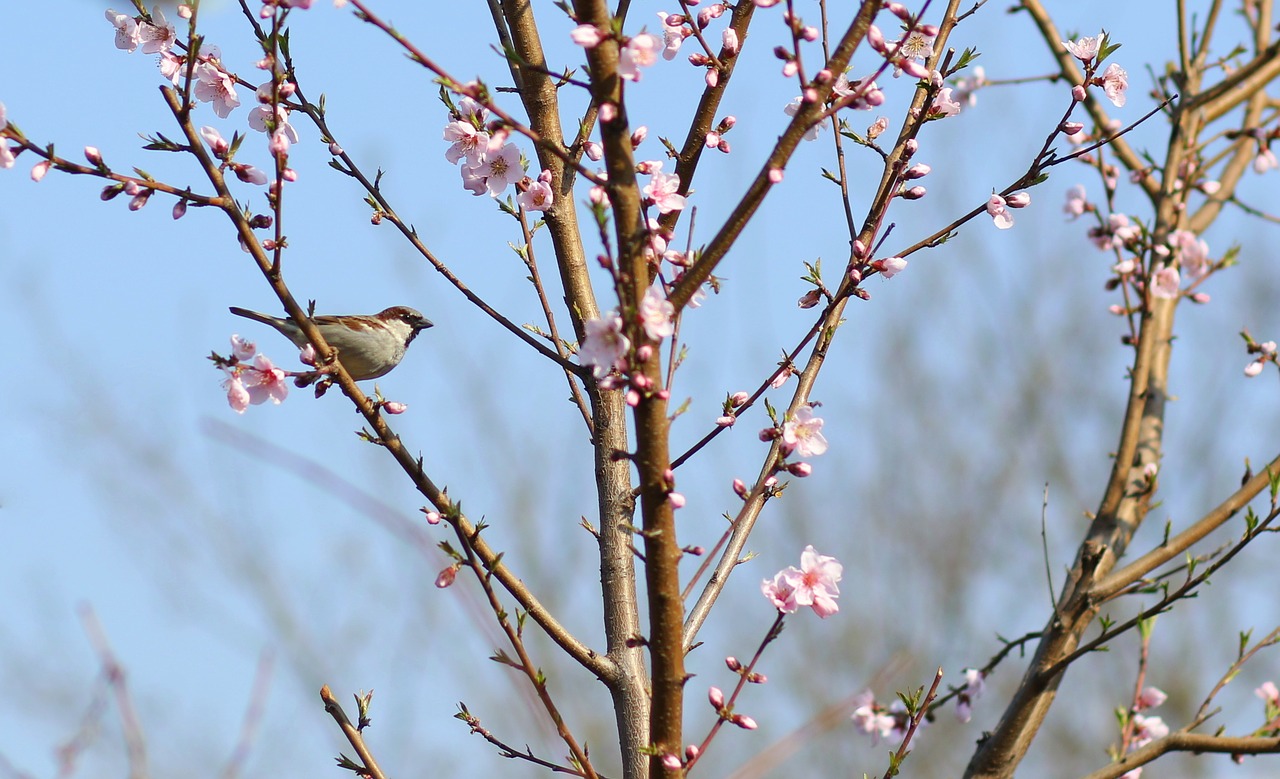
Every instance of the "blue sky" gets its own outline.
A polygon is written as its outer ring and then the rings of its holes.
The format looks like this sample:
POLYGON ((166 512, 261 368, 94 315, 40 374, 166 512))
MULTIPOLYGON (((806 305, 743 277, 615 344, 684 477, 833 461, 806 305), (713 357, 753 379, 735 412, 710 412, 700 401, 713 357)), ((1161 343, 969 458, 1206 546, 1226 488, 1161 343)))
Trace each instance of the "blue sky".
MULTIPOLYGON (((35 776, 54 775, 53 749, 76 731, 98 668, 76 610, 90 604, 127 669, 158 772, 222 765, 234 746, 260 656, 276 658, 263 723, 248 769, 327 771, 343 746, 318 705, 317 688, 376 690, 373 739, 385 766, 403 776, 427 759, 444 771, 534 773, 499 759, 450 716, 461 699, 511 741, 555 757, 561 751, 513 677, 485 660, 497 643, 473 588, 430 586, 444 559, 416 512, 421 503, 382 452, 351 435, 360 422, 338 393, 231 413, 206 356, 240 331, 283 364, 292 359, 285 340, 228 314, 229 304, 275 312, 279 306, 220 215, 196 208, 175 224, 163 197, 136 213, 98 198, 101 182, 54 173, 34 185, 28 156, 0 177, 0 324, 10 333, 8 402, 0 405, 0 589, 8 595, 0 616, 0 756, 35 776)), ((1087 173, 1061 166, 1005 232, 980 219, 853 307, 817 389, 833 450, 770 511, 752 548, 759 556, 706 627, 696 686, 728 683, 719 658, 750 653, 772 617, 755 584, 813 545, 847 562, 843 622, 795 618, 769 660, 776 680, 746 704, 763 726, 760 735, 726 734, 720 776, 827 704, 874 682, 880 695, 918 684, 941 662, 950 673, 984 661, 1007 638, 1040 627, 1046 602, 1039 524, 1042 487, 1050 483, 1049 538, 1056 583, 1105 479, 1125 386, 1120 322, 1105 314, 1107 262, 1061 214, 1062 193, 1087 173), (831 673, 819 680, 794 669, 797 650, 831 673)), ((380 388, 411 407, 395 424, 437 481, 491 524, 490 538, 587 640, 600 643, 593 545, 576 523, 595 509, 584 430, 553 367, 472 308, 387 225, 373 226, 356 185, 331 171, 315 129, 299 124, 298 185, 288 188, 286 280, 321 312, 372 312, 395 303, 416 306, 435 322, 380 388)), ((441 258, 484 298, 518 322, 538 322, 539 306, 509 245, 519 235, 491 201, 466 194, 439 138, 447 117, 430 79, 370 28, 320 2, 294 17, 293 51, 305 93, 325 95, 337 140, 368 170, 384 167, 386 193, 441 258)), ((1245 382, 1238 330, 1280 336, 1272 255, 1275 228, 1230 213, 1205 236, 1215 254, 1238 241, 1242 265, 1212 282, 1213 303, 1181 313, 1163 504, 1139 542, 1157 543, 1164 520, 1185 524, 1234 487, 1248 455, 1256 465, 1275 455, 1275 376, 1245 382)), ((752 387, 809 326, 811 314, 796 309, 805 259, 839 268, 846 244, 840 207, 818 169, 833 166, 829 136, 801 148, 779 187, 722 268, 727 288, 684 322, 691 351, 675 389, 692 404, 673 432, 677 450, 703 435, 727 392, 752 387)), ((0 29, 0 70, 9 120, 72 159, 93 144, 112 166, 203 189, 199 171, 182 156, 141 151, 138 133, 175 133, 152 57, 115 51, 102 3, 64 2, 37 37, 26 24, 0 29)), ((981 91, 977 109, 929 126, 917 158, 934 166, 925 200, 897 205, 889 248, 911 244, 1016 179, 1065 106, 1062 85, 981 91)), ((767 53, 782 27, 763 11, 724 110, 737 116, 730 155, 709 155, 696 183, 697 243, 705 240, 750 180, 782 127, 792 91, 767 53)), ((1156 648, 1173 695, 1166 719, 1178 723, 1232 658, 1235 629, 1276 624, 1274 600, 1256 595, 1267 550, 1259 549, 1195 605, 1215 618, 1170 615, 1156 648)), ((481 4, 379 4, 413 41, 460 77, 508 83, 481 4)), ((1100 768, 1116 691, 1131 684, 1133 663, 1113 657, 1082 664, 1081 699, 1050 719, 1056 745, 1033 753, 1031 765, 1100 768)), ((1172 58, 1172 23, 1139 4, 1057 3, 1063 31, 1110 30, 1132 79, 1126 122, 1150 109, 1146 71, 1172 58)), ((688 541, 711 546, 731 505, 730 479, 754 475, 761 455, 751 417, 679 473, 688 541)), ((989 78, 1049 74, 1052 65, 1026 18, 990 6, 956 30, 952 46, 978 46, 989 78)), ((658 157, 657 135, 680 139, 698 74, 680 60, 660 63, 629 89, 632 116, 651 128, 642 152, 658 157)), ((607 755, 606 695, 535 639, 575 724, 607 755)), ((234 4, 204 3, 205 32, 247 79, 257 56, 234 4)), ((1275 663, 1265 656, 1229 690, 1227 723, 1244 728, 1260 714, 1249 692, 1275 663)), ((876 773, 883 753, 841 732, 818 745, 842 765, 876 773)), ((83 760, 83 773, 119 771, 123 760, 114 712, 83 760)), ((547 2, 536 8, 558 62, 579 64, 566 20, 547 2)), ((978 732, 940 724, 937 738, 960 746, 917 758, 953 772, 978 732)), ((1007 668, 974 724, 989 728, 1020 669, 1007 668)), ((1235 767, 1212 759, 1196 770, 1264 777, 1265 760, 1235 767)), ((1274 196, 1274 179, 1252 180, 1242 192, 1259 202, 1274 196)), ((631 18, 656 30, 657 3, 635 2, 631 18)), ((1133 136, 1159 154, 1163 127, 1154 121, 1133 136)), ((245 108, 221 120, 203 117, 226 134, 243 127, 245 108)), ((888 115, 906 99, 906 82, 888 82, 888 115)), ((246 159, 266 160, 261 135, 246 140, 246 159)), ((1146 217, 1133 195, 1122 192, 1118 207, 1146 217)), ((854 177, 873 168, 852 149, 854 177)), ((536 243, 550 279, 550 247, 536 243)))

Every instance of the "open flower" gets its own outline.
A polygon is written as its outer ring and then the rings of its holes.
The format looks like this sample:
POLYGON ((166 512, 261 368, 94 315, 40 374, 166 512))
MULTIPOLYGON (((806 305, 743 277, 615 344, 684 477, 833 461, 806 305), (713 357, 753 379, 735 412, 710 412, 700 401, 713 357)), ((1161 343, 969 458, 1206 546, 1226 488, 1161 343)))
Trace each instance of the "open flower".
POLYGON ((625 358, 630 345, 629 339, 622 333, 623 321, 616 310, 611 310, 598 319, 587 321, 584 325, 586 337, 579 349, 579 360, 581 365, 592 367, 594 377, 601 378, 615 368, 621 371, 625 368, 625 358))
POLYGON ((824 422, 821 418, 815 417, 811 406, 805 405, 797 409, 783 427, 782 441, 802 457, 808 458, 820 455, 827 451, 829 444, 821 432, 824 422))

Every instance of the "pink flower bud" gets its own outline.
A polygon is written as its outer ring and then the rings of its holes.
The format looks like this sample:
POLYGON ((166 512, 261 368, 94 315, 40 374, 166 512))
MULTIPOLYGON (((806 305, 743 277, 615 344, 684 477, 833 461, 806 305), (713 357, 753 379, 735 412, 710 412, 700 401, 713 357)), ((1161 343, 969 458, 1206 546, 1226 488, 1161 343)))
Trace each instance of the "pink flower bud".
POLYGON ((906 200, 917 200, 922 198, 926 195, 927 191, 924 186, 917 185, 907 189, 901 193, 901 197, 906 200))
POLYGON ((793 60, 785 63, 781 71, 783 76, 787 78, 794 77, 798 72, 798 64, 793 60))
POLYGON ((636 357, 641 362, 647 362, 653 355, 653 349, 652 345, 646 344, 637 349, 636 357))
POLYGON ((750 492, 744 482, 740 479, 733 479, 733 490, 739 497, 745 499, 750 492))
POLYGON ((723 153, 727 154, 731 152, 731 147, 729 141, 722 139, 716 146, 717 150, 723 153))
POLYGON ((382 408, 387 414, 396 415, 404 413, 407 409, 407 404, 395 401, 387 401, 382 406, 382 408))
POLYGON ((767 177, 770 183, 777 184, 783 180, 783 170, 776 167, 772 167, 768 169, 767 177))
POLYGON ((889 2, 883 7, 905 22, 910 20, 910 12, 901 2, 889 2))
POLYGON ((909 158, 915 154, 918 150, 918 141, 914 138, 910 138, 905 142, 903 147, 905 156, 909 158))
POLYGON ((124 185, 120 184, 105 186, 100 195, 100 199, 103 201, 108 201, 118 196, 124 190, 124 185))
POLYGON ((648 132, 648 126, 641 126, 633 131, 631 138, 633 149, 637 147, 646 139, 648 132))
POLYGON ((95 166, 100 166, 102 163, 102 159, 100 151, 96 147, 90 146, 86 146, 84 149, 84 154, 89 163, 95 166))
POLYGON ((1029 193, 1024 191, 1011 194, 1005 200, 1005 204, 1011 208, 1022 208, 1029 205, 1031 199, 1029 193))
POLYGON ((661 759, 663 767, 669 771, 680 771, 683 765, 678 755, 668 753, 663 755, 661 759))
POLYGON ((807 26, 801 31, 801 36, 805 41, 810 42, 816 41, 820 35, 818 28, 811 26, 807 26))
POLYGON ((808 309, 816 306, 821 299, 821 291, 815 288, 804 294, 799 300, 797 306, 802 309, 808 309))
POLYGON ((921 79, 930 77, 930 70, 923 64, 911 59, 904 59, 896 63, 901 66, 901 70, 914 78, 921 79))
POLYGON ((860 239, 855 239, 853 246, 853 253, 855 258, 860 259, 865 259, 868 255, 868 250, 866 244, 860 239))
POLYGON ((600 121, 607 124, 616 120, 618 108, 616 104, 611 102, 606 102, 601 105, 599 109, 598 114, 600 121))
POLYGON ((736 657, 729 656, 724 660, 729 671, 738 672, 742 667, 741 663, 737 659, 736 657))
POLYGON ((723 692, 717 687, 713 686, 709 688, 708 695, 708 699, 712 706, 717 709, 721 709, 724 705, 724 699, 723 692))
POLYGON ((736 54, 740 47, 739 37, 733 27, 727 27, 722 34, 723 47, 726 53, 731 54, 736 54))
POLYGON ((732 115, 728 115, 721 121, 720 126, 725 130, 733 128, 736 124, 736 117, 732 115))
POLYGON ((1083 123, 1072 121, 1064 121, 1059 128, 1065 135, 1075 135, 1083 131, 1084 127, 1083 123))
POLYGON ((318 359, 314 347, 309 343, 300 349, 299 359, 302 363, 313 367, 317 365, 318 359))
POLYGON ((128 207, 130 211, 136 211, 145 206, 152 193, 152 190, 144 190, 132 198, 128 207))
POLYGON ((765 442, 770 442, 777 438, 779 434, 777 429, 774 427, 768 427, 761 430, 758 435, 760 441, 765 442))
POLYGON ((691 761, 696 759, 700 753, 699 747, 695 744, 691 744, 686 747, 685 751, 686 759, 691 761))
POLYGON ((451 586, 456 579, 459 565, 455 564, 448 567, 439 573, 435 580, 435 586, 442 589, 451 586))
POLYGON ((287 182, 296 182, 298 177, 297 171, 291 168, 287 168, 282 171, 281 176, 282 179, 287 182))
POLYGON ((707 133, 704 143, 707 148, 715 148, 719 143, 721 139, 720 133, 713 131, 707 133))
POLYGON ((730 404, 735 408, 742 407, 750 398, 749 394, 743 391, 739 391, 732 394, 730 398, 730 404))
POLYGON ((187 4, 179 4, 177 7, 177 14, 179 18, 186 19, 190 19, 192 15, 192 8, 187 4))
POLYGON ((1074 101, 1079 102, 1083 102, 1086 97, 1086 88, 1082 85, 1074 85, 1071 90, 1071 94, 1074 101))
POLYGON ((715 424, 719 427, 732 427, 736 422, 736 416, 732 414, 726 414, 717 418, 715 424))
POLYGON ((438 525, 441 521, 441 516, 437 511, 423 509, 426 521, 430 525, 438 525))
POLYGON ((686 498, 681 493, 673 492, 668 493, 668 499, 671 504, 673 509, 682 509, 686 504, 686 498))
MULTIPOLYGON (((42 180, 50 168, 52 163, 48 160, 42 160, 34 165, 31 171, 30 176, 33 182, 38 182, 42 180)), ((104 196, 103 200, 110 199, 104 196)), ((106 194, 106 190, 104 190, 104 195, 106 194)), ((116 196, 113 193, 112 197, 116 196)))
POLYGON ((754 730, 758 728, 758 725, 754 719, 747 715, 735 714, 732 718, 732 723, 745 730, 754 730))
POLYGON ((707 87, 715 89, 718 85, 719 79, 719 70, 714 67, 708 67, 706 71, 704 80, 707 87))
POLYGON ((710 63, 711 59, 701 52, 696 52, 689 55, 688 60, 690 64, 696 67, 705 67, 710 63))
POLYGON ((172 218, 175 220, 182 218, 185 214, 187 210, 187 201, 184 198, 175 204, 172 211, 172 218))
POLYGON ((886 52, 885 40, 882 33, 878 27, 874 24, 869 27, 867 35, 867 40, 874 50, 882 54, 886 52))
POLYGON ((854 285, 861 283, 863 276, 861 269, 855 266, 850 268, 848 274, 849 279, 854 285))
POLYGON ((746 682, 754 684, 763 684, 767 682, 767 676, 761 673, 753 672, 745 676, 746 682))
POLYGON ((1209 293, 1201 292, 1197 292, 1190 295, 1189 298, 1192 302, 1199 304, 1206 304, 1211 301, 1209 293))
POLYGON ((634 408, 638 406, 640 401, 640 395, 636 390, 632 389, 627 392, 625 397, 625 401, 628 406, 634 408))
POLYGON ((812 474, 812 466, 806 462, 797 462, 788 466, 788 470, 794 477, 803 478, 812 474))
POLYGON ((908 168, 904 175, 909 180, 921 178, 927 175, 931 172, 931 167, 923 163, 918 163, 908 168))

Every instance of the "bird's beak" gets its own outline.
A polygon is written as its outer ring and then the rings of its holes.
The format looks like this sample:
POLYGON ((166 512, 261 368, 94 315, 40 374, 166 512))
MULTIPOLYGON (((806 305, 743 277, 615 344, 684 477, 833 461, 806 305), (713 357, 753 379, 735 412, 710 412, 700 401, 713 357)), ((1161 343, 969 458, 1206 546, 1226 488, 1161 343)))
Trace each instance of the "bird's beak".
POLYGON ((415 331, 420 331, 434 326, 433 322, 424 318, 415 326, 415 331))

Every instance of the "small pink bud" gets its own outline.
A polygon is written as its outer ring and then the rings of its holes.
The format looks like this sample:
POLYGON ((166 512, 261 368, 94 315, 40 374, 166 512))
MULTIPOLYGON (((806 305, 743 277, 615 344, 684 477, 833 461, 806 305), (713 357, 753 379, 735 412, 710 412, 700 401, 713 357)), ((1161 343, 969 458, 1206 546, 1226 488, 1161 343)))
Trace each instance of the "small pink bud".
POLYGON ((740 407, 746 403, 750 398, 749 394, 743 391, 739 391, 732 394, 730 398, 730 402, 733 407, 736 408, 740 407))
MULTIPOLYGON (((34 165, 31 171, 30 176, 33 182, 38 182, 42 180, 50 168, 52 163, 48 160, 42 160, 34 165)), ((104 200, 108 199, 105 195, 107 190, 104 190, 104 200)), ((112 197, 116 196, 113 193, 112 197)))
POLYGON ((922 198, 927 194, 927 189, 923 186, 918 185, 909 188, 902 192, 901 197, 906 200, 917 200, 922 198))
POLYGON ((815 103, 818 99, 818 93, 816 89, 812 88, 805 88, 802 96, 805 103, 815 103))
POLYGON ((713 89, 717 87, 719 82, 719 70, 714 67, 708 67, 706 71, 704 80, 707 87, 713 89))
POLYGON ((683 551, 691 555, 696 556, 702 556, 706 551, 704 547, 700 546, 692 546, 690 547, 685 547, 683 551))
POLYGON ((84 154, 87 160, 93 165, 98 166, 102 164, 102 159, 100 151, 96 147, 90 146, 86 146, 84 149, 84 154))
POLYGON ((763 684, 767 682, 767 676, 764 674, 756 672, 752 672, 745 677, 746 681, 753 684, 763 684))
POLYGON ((911 138, 905 142, 903 147, 905 156, 909 158, 915 154, 918 150, 919 145, 917 139, 911 138))
POLYGON ((904 175, 909 180, 921 178, 927 175, 931 172, 931 166, 923 163, 918 163, 908 168, 904 175))
POLYGON ((688 60, 690 64, 696 67, 705 67, 710 63, 711 59, 701 52, 696 52, 689 55, 688 60))
POLYGON ((438 525, 441 521, 441 516, 438 512, 431 510, 424 510, 423 511, 426 521, 430 525, 438 525))
POLYGON ((708 695, 708 699, 712 706, 717 709, 721 709, 724 705, 724 699, 723 692, 717 687, 713 686, 709 688, 708 695))
POLYGON ((808 477, 812 472, 812 466, 806 462, 797 462, 788 466, 788 471, 794 476, 800 478, 808 477))
POLYGON ((281 176, 282 179, 287 182, 296 182, 298 177, 297 171, 291 168, 287 168, 282 171, 281 176))
POLYGON ((598 114, 600 121, 604 123, 611 123, 617 119, 618 108, 616 104, 611 102, 606 102, 601 105, 599 109, 598 114))
POLYGON ((128 207, 130 211, 136 211, 145 206, 151 194, 151 190, 145 190, 132 198, 128 207))
POLYGON ((105 186, 100 195, 100 199, 103 201, 108 201, 118 196, 123 191, 124 186, 120 184, 105 186))
POLYGON ((1083 102, 1086 97, 1086 88, 1082 85, 1074 85, 1071 90, 1071 94, 1074 101, 1079 102, 1083 102))
POLYGON ((719 133, 712 131, 707 133, 704 143, 707 148, 714 148, 719 144, 721 137, 719 133))
POLYGON ((387 401, 382 406, 383 409, 387 414, 396 415, 404 413, 407 409, 407 404, 395 401, 387 401))
POLYGON ((1199 304, 1206 304, 1211 301, 1209 293, 1201 292, 1197 292, 1190 295, 1189 298, 1192 302, 1199 304))
POLYGON ((695 744, 691 744, 686 747, 685 751, 686 759, 691 761, 696 759, 700 753, 699 747, 695 744))
POLYGON ((889 2, 884 7, 900 19, 904 21, 910 21, 910 12, 901 2, 889 2))
POLYGON ((911 59, 903 59, 898 62, 903 72, 917 79, 924 79, 930 77, 930 70, 924 64, 911 59))
POLYGON ((849 280, 855 285, 861 283, 863 276, 861 270, 856 266, 849 269, 848 276, 849 280))
POLYGON ((722 34, 723 47, 726 53, 731 54, 736 54, 740 46, 739 38, 736 31, 731 27, 727 27, 722 34))
POLYGON ((720 126, 725 130, 733 128, 736 124, 736 117, 732 115, 727 116, 721 121, 720 126))
POLYGON ((820 32, 816 27, 810 26, 806 26, 802 31, 801 36, 805 41, 810 42, 816 41, 820 37, 820 32))
POLYGON ((729 656, 724 660, 729 671, 736 672, 742 668, 741 663, 733 656, 729 656))
POLYGON ((1060 126, 1060 131, 1067 135, 1075 135, 1083 131, 1084 127, 1083 123, 1072 121, 1064 121, 1060 126))
POLYGON ((177 15, 183 19, 190 19, 192 15, 192 8, 187 4, 179 4, 177 7, 177 15))
POLYGON ((603 156, 603 147, 599 143, 592 141, 588 141, 584 146, 586 156, 593 161, 599 161, 603 156))
POLYGON ((1255 361, 1248 364, 1244 370, 1245 376, 1251 378, 1260 375, 1264 367, 1263 361, 1255 361))
POLYGON ((769 442, 777 438, 779 434, 777 428, 773 427, 768 427, 761 430, 758 435, 760 441, 765 442, 769 442))
POLYGON ((862 287, 858 287, 853 290, 853 295, 863 300, 869 300, 871 296, 869 291, 862 287))
POLYGON ((877 26, 873 24, 869 28, 867 35, 867 40, 874 50, 882 54, 886 52, 885 40, 881 31, 877 26))
POLYGON ((738 496, 745 499, 749 493, 748 494, 748 489, 744 482, 740 479, 733 479, 733 490, 738 496))
POLYGON ((777 184, 783 180, 783 170, 776 167, 772 167, 768 169, 767 177, 770 183, 777 184))
POLYGON ((668 499, 671 504, 673 509, 682 509, 686 504, 686 498, 681 493, 675 492, 670 492, 668 495, 668 499))
POLYGON ((860 239, 855 239, 853 246, 853 253, 856 259, 865 259, 868 255, 868 250, 866 244, 860 239))
POLYGON ((309 343, 300 349, 299 360, 304 364, 311 366, 317 366, 317 356, 314 347, 309 343))
POLYGON ((727 154, 731 152, 731 147, 729 142, 725 139, 721 139, 716 147, 718 151, 727 154))
POLYGON ((1011 208, 1022 208, 1028 206, 1031 200, 1029 193, 1024 191, 1011 194, 1005 200, 1005 204, 1011 208))
POLYGON ((821 301, 821 291, 815 288, 805 293, 799 300, 797 306, 802 309, 807 309, 815 307, 821 301))
POLYGON ((333 156, 341 156, 344 152, 343 148, 335 141, 331 141, 328 148, 330 154, 333 156))
POLYGON ((1121 316, 1126 315, 1126 309, 1122 306, 1118 304, 1113 304, 1108 307, 1108 312, 1114 315, 1121 316))
POLYGON ((732 723, 745 730, 754 730, 758 728, 758 725, 754 719, 747 715, 735 714, 732 718, 732 723))
POLYGON ((175 220, 182 218, 185 214, 187 210, 187 201, 184 199, 178 201, 174 206, 172 212, 172 218, 175 220))
POLYGON ((663 767, 669 771, 680 771, 683 765, 678 755, 668 753, 663 755, 661 759, 663 767))
POLYGON ((732 414, 726 414, 717 418, 715 424, 719 427, 732 427, 736 422, 736 416, 732 414))
POLYGON ((459 564, 454 564, 441 571, 435 579, 435 586, 442 589, 450 586, 455 582, 458 571, 459 564))
POLYGON ((647 362, 653 355, 653 349, 652 345, 646 344, 638 348, 636 353, 637 359, 641 362, 647 362))
POLYGON ((626 393, 625 400, 628 406, 634 408, 638 406, 640 401, 640 395, 636 390, 632 389, 626 393))
POLYGON ((130 196, 136 196, 145 190, 135 181, 131 180, 124 184, 124 193, 130 196))
POLYGON ((774 476, 769 476, 764 483, 765 488, 772 488, 776 486, 777 482, 777 478, 774 476))
POLYGON ((640 126, 633 131, 631 138, 633 149, 637 147, 646 139, 648 132, 648 126, 640 126))
POLYGON ((281 98, 289 98, 295 94, 297 87, 293 82, 285 81, 279 87, 278 92, 281 98))

